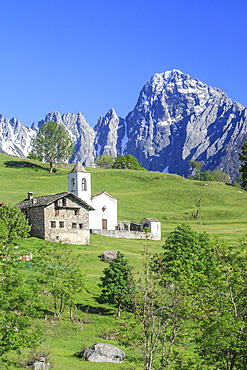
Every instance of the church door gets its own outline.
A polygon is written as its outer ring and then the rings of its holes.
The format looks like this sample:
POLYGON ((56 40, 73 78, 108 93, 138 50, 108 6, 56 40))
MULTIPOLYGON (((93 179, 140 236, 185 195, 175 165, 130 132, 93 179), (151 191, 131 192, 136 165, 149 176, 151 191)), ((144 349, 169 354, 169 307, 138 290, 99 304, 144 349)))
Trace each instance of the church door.
POLYGON ((102 228, 103 230, 107 230, 107 219, 102 219, 102 228))

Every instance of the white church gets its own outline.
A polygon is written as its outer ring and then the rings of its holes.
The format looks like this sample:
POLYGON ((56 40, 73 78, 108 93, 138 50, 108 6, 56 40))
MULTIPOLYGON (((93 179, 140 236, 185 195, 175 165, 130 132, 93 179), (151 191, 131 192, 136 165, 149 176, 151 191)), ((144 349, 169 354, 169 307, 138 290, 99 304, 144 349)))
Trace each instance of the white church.
POLYGON ((141 239, 148 237, 148 239, 157 240, 161 240, 161 222, 154 218, 144 218, 139 224, 129 221, 118 221, 118 204, 117 198, 105 191, 102 192, 93 196, 91 194, 91 173, 84 168, 78 161, 70 173, 68 173, 68 192, 77 196, 94 209, 89 211, 89 226, 90 232, 112 237, 120 238, 141 239))
POLYGON ((72 170, 72 171, 68 173, 68 192, 72 193, 81 199, 93 208, 94 210, 89 212, 89 230, 116 230, 118 226, 117 198, 116 198, 105 191, 102 192, 93 196, 91 194, 91 173, 84 168, 78 161, 72 170))

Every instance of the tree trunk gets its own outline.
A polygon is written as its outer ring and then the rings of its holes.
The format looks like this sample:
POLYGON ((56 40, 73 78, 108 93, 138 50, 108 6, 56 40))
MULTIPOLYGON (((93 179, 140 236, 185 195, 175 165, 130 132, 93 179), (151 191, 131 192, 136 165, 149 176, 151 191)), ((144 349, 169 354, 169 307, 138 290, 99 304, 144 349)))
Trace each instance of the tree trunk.
POLYGON ((49 171, 51 175, 53 172, 53 163, 54 162, 50 161, 50 170, 49 171))

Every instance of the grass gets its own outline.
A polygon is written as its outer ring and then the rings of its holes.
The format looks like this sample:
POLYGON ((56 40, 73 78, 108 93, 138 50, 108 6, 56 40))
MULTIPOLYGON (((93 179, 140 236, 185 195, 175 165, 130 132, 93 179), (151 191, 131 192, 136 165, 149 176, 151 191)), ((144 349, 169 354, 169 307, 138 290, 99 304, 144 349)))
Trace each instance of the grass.
MULTIPOLYGON (((159 219, 162 225, 162 241, 149 241, 150 253, 160 253, 166 237, 174 228, 182 223, 189 224, 194 231, 206 232, 224 239, 230 246, 238 247, 240 239, 246 236, 247 202, 247 193, 239 188, 220 183, 200 182, 182 178, 176 175, 145 171, 105 170, 88 168, 92 175, 92 195, 106 190, 118 199, 118 219, 138 222, 146 217, 153 217, 159 219), (196 203, 199 197, 201 201, 200 219, 196 219, 191 216, 197 209, 196 203)), ((128 359, 122 364, 97 364, 86 362, 74 356, 82 347, 87 346, 100 342, 105 342, 119 345, 116 340, 107 340, 102 338, 102 333, 110 331, 119 327, 119 320, 116 319, 114 306, 100 305, 96 298, 100 292, 99 284, 102 273, 107 264, 101 261, 99 257, 105 249, 111 249, 120 251, 126 256, 131 264, 138 268, 141 263, 141 255, 143 248, 143 241, 109 238, 98 235, 91 235, 91 245, 73 246, 75 253, 79 254, 80 261, 87 278, 87 291, 82 295, 80 304, 84 308, 77 314, 82 320, 86 320, 89 324, 71 323, 67 311, 59 323, 48 322, 50 334, 47 346, 51 346, 51 356, 55 365, 54 369, 64 370, 79 369, 100 370, 141 369, 141 364, 130 362, 136 355, 132 347, 122 348, 126 353, 128 359)), ((67 191, 67 173, 73 168, 70 166, 56 167, 56 173, 50 175, 48 165, 35 161, 22 159, 0 153, 0 200, 13 205, 27 197, 27 192, 32 191, 34 196, 38 196, 67 191)), ((18 240, 19 248, 24 251, 34 251, 37 246, 45 241, 34 238, 18 240)))

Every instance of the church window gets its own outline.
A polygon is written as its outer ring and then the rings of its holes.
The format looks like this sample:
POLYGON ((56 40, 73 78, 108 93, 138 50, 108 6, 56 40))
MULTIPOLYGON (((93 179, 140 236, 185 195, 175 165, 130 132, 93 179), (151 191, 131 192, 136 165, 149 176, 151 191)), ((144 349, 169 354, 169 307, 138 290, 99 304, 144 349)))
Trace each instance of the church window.
POLYGON ((102 209, 103 212, 105 212, 107 208, 105 207, 107 206, 103 206, 102 209))
POLYGON ((51 228, 56 228, 56 221, 51 221, 51 222, 50 225, 51 223, 51 228))
POLYGON ((60 221, 59 224, 59 228, 64 228, 64 221, 60 221))
POLYGON ((71 192, 75 192, 75 178, 72 178, 71 181, 71 192))
POLYGON ((79 213, 79 209, 76 209, 75 211, 75 215, 79 215, 80 211, 79 213))
POLYGON ((72 228, 75 229, 77 228, 77 224, 76 223, 72 223, 72 228))
POLYGON ((84 177, 82 180, 82 191, 87 191, 87 185, 86 180, 84 177))

